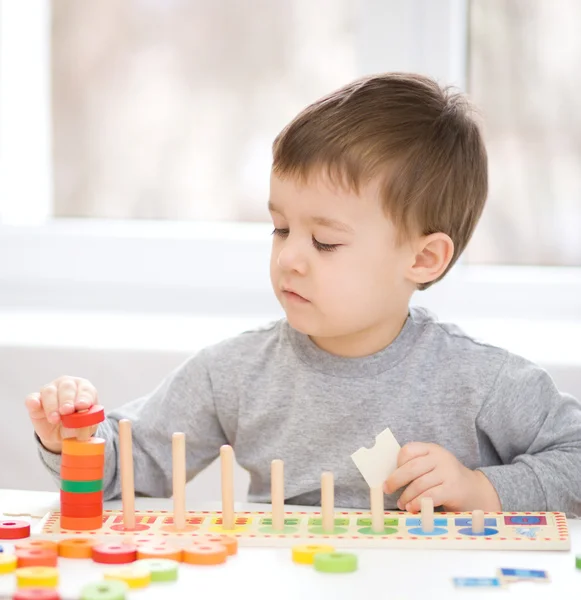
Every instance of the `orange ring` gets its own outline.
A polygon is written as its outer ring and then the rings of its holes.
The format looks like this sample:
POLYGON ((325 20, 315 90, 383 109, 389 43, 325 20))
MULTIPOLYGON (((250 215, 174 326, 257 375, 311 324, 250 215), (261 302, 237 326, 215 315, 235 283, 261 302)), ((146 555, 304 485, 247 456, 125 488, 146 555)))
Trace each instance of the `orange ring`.
POLYGON ((207 542, 209 543, 195 543, 187 548, 183 549, 183 562, 186 563, 196 565, 216 565, 226 562, 228 553, 226 547, 221 544, 207 542))
POLYGON ((99 503, 91 505, 73 504, 67 504, 61 503, 61 516, 68 517, 78 518, 103 517, 103 505, 99 503))
POLYGON ((17 562, 18 568, 35 567, 56 567, 57 563, 57 553, 53 550, 49 550, 41 548, 28 548, 26 549, 15 550, 15 554, 17 558, 17 562))
POLYGON ((43 539, 31 539, 24 541, 16 543, 14 547, 16 551, 17 550, 43 549, 54 552, 56 555, 58 547, 57 543, 51 540, 43 539))
POLYGON ((103 522, 103 516, 93 517, 66 517, 61 514, 60 519, 60 525, 61 529, 64 529, 76 531, 89 531, 101 529, 103 522))
POLYGON ((60 476, 63 479, 70 481, 91 481, 103 479, 104 470, 102 467, 88 468, 79 468, 69 467, 61 465, 60 476))
POLYGON ((76 468, 104 468, 104 455, 83 455, 61 454, 61 466, 76 468))
POLYGON ((79 456, 87 456, 104 455, 105 447, 105 440, 102 438, 93 437, 85 441, 80 441, 75 438, 67 438, 62 441, 62 453, 65 454, 79 456))
POLYGON ((58 555, 65 558, 80 559, 92 558, 92 546, 94 545, 94 541, 88 538, 68 538, 59 541, 58 546, 58 555))
POLYGON ((150 544, 137 545, 137 558, 140 559, 167 559, 179 562, 183 561, 183 553, 181 549, 168 545, 164 545, 152 543, 150 544))
POLYGON ((220 544, 226 547, 229 556, 237 554, 238 548, 238 542, 236 538, 231 536, 225 535, 209 535, 205 536, 201 536, 193 541, 196 544, 201 543, 205 543, 210 542, 220 544))

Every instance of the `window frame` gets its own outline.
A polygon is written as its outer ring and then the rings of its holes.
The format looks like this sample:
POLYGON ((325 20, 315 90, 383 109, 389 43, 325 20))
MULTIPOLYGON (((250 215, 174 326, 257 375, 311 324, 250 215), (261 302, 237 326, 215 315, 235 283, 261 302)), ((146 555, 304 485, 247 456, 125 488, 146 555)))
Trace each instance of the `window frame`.
MULTIPOLYGON (((0 206, 0 307, 41 307, 59 310, 111 310, 194 314, 275 316, 281 313, 269 285, 268 268, 271 228, 270 224, 130 221, 93 219, 52 219, 50 145, 50 0, 0 0, 0 206)), ((358 18, 357 53, 361 72, 404 70, 423 72, 465 88, 468 0, 407 0, 363 0, 358 18)), ((468 265, 461 261, 443 281, 414 297, 414 302, 429 306, 444 318, 548 318, 581 320, 581 268, 468 265)))

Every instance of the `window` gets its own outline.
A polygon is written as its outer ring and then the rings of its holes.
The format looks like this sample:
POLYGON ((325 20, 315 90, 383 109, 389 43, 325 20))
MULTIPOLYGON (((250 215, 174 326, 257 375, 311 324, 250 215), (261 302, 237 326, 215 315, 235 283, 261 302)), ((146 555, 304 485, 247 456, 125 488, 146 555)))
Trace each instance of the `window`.
POLYGON ((52 0, 52 43, 54 180, 54 208, 56 217, 89 217, 252 221, 268 219, 267 202, 272 139, 303 106, 355 77, 355 3, 351 0, 254 0, 248 3, 237 0, 170 2, 100 0, 96 2, 52 0))
MULTIPOLYGON (((561 98, 575 98, 579 91, 563 60, 579 60, 579 48, 572 43, 557 57, 558 46, 544 32, 542 56, 531 66, 540 83, 521 76, 527 53, 523 44, 504 55, 496 28, 515 14, 517 33, 531 20, 526 0, 291 0, 152 1, 0 0, 0 306, 39 307, 252 315, 273 314, 279 310, 268 283, 269 226, 265 209, 272 138, 300 108, 329 90, 361 74, 393 70, 419 71, 469 90, 486 115, 492 170, 492 193, 483 224, 463 260, 444 281, 417 297, 444 318, 461 316, 581 317, 581 273, 579 255, 579 179, 574 170, 576 113, 570 99, 569 121, 563 121, 561 98), (528 181, 550 162, 550 189, 528 181), (522 116, 510 103, 514 89, 532 106, 522 116), (504 264, 571 265, 571 269, 500 267, 504 264), (535 153, 517 135, 534 135, 535 153), (511 68, 517 75, 513 88, 506 87, 511 68), (556 66, 540 64, 550 58, 556 66), (524 207, 530 195, 535 204, 524 207), (548 103, 553 112, 540 110, 548 103)), ((535 0, 536 19, 554 33, 562 24, 572 24, 578 9, 574 0, 535 0)))
POLYGON ((581 21, 581 3, 576 0, 471 0, 469 27, 469 66, 468 89, 483 114, 490 162, 490 190, 488 206, 467 254, 468 260, 474 263, 567 266, 581 266, 581 119, 578 108, 581 96, 581 37, 578 32, 581 21))

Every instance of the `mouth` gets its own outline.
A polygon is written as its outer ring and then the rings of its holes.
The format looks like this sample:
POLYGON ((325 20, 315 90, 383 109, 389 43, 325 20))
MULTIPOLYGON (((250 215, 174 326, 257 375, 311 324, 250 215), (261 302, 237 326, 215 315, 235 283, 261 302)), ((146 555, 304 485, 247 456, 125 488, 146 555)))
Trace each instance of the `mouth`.
POLYGON ((305 298, 291 289, 289 288, 282 288, 282 294, 287 300, 303 303, 307 303, 310 301, 305 298))

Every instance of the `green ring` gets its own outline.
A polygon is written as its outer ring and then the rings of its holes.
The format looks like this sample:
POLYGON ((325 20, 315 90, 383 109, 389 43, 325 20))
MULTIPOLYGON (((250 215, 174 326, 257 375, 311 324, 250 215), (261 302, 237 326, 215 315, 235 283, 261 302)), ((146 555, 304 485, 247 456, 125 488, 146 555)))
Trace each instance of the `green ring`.
POLYGON ((81 590, 80 599, 83 600, 126 600, 126 593, 129 588, 127 584, 121 581, 102 581, 104 582, 90 584, 86 586, 81 590))
POLYGON ((316 571, 327 573, 347 573, 356 571, 358 566, 357 556, 355 554, 339 552, 335 552, 331 553, 319 553, 314 555, 314 567, 316 571))
POLYGON ((178 564, 176 561, 167 559, 157 559, 140 559, 133 564, 146 568, 151 574, 151 582, 163 582, 176 581, 178 578, 178 564))
POLYGON ((575 561, 576 567, 577 569, 581 569, 581 555, 577 555, 575 561))
POLYGON ((76 481, 61 479, 61 489, 66 492, 79 493, 89 493, 98 492, 103 490, 103 480, 80 481, 76 481))

